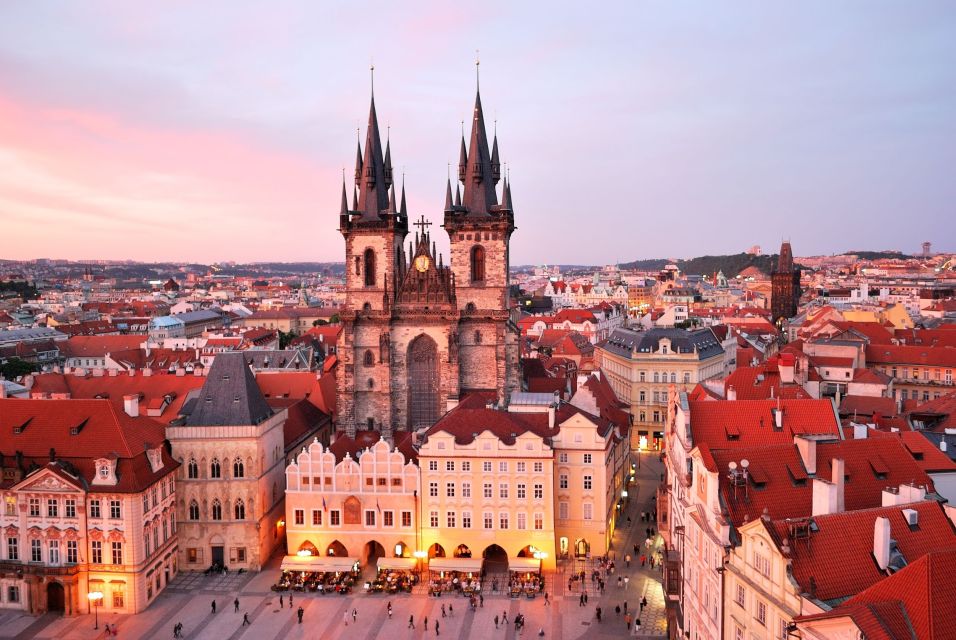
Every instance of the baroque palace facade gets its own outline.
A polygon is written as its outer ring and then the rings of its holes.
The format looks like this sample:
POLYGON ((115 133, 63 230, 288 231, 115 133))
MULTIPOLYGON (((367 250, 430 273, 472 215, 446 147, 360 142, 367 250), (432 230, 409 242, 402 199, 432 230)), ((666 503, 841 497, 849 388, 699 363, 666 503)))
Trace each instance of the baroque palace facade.
POLYGON ((621 419, 613 392, 599 374, 583 379, 569 403, 552 394, 522 393, 519 379, 518 330, 509 293, 509 241, 515 228, 509 180, 498 190, 501 173, 497 138, 489 147, 480 98, 477 94, 469 145, 461 138, 457 186, 446 185, 443 227, 448 234, 452 253, 449 266, 436 252, 423 217, 409 244, 409 221, 404 192, 396 199, 390 145, 382 149, 373 97, 365 146, 358 149, 351 206, 344 183, 338 224, 346 245, 346 301, 342 312, 343 332, 336 365, 338 434, 329 447, 317 440, 294 455, 286 469, 286 532, 290 566, 303 556, 372 567, 379 558, 403 558, 421 568, 442 558, 540 561, 540 567, 552 570, 558 557, 605 553, 617 522, 629 471, 627 422, 621 419))

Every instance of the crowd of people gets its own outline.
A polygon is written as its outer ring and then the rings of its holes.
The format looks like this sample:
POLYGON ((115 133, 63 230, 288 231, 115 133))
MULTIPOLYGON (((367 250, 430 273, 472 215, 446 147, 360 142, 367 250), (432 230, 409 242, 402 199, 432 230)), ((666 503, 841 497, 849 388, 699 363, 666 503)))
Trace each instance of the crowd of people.
POLYGON ((472 572, 446 571, 440 572, 431 572, 431 576, 429 582, 429 594, 436 596, 440 596, 445 593, 449 593, 456 592, 462 595, 471 595, 480 593, 481 589, 481 583, 479 578, 472 572))
POLYGON ((376 579, 370 583, 366 583, 366 590, 372 592, 384 592, 392 594, 400 592, 404 592, 411 593, 414 585, 418 582, 418 577, 414 574, 407 571, 392 569, 379 569, 376 579))
POLYGON ((353 571, 319 572, 283 571, 277 583, 272 586, 272 591, 306 591, 322 593, 334 593, 345 594, 350 593, 359 574, 353 571))

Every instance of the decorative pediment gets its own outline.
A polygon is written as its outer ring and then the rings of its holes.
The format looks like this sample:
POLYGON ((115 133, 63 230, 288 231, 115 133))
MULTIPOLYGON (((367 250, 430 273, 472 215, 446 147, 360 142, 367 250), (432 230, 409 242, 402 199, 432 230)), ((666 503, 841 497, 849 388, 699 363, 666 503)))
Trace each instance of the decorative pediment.
POLYGON ((10 525, 12 526, 7 526, 4 530, 5 536, 9 538, 12 537, 17 537, 19 532, 18 527, 10 525))
POLYGON ((111 542, 125 542, 125 537, 122 531, 115 529, 109 531, 107 538, 107 540, 111 542))
POLYGON ((147 449, 146 453, 151 469, 154 473, 157 472, 163 468, 163 461, 161 448, 157 448, 147 449))
POLYGON ((104 534, 102 530, 97 528, 91 528, 88 534, 89 538, 96 541, 104 541, 104 534))
POLYGON ((22 492, 72 492, 83 491, 83 487, 68 481, 50 469, 44 469, 27 477, 14 487, 14 490, 22 492))
POLYGON ((99 458, 94 461, 95 474, 93 479, 92 484, 97 485, 116 485, 117 481, 116 470, 117 457, 113 456, 108 458, 99 458))
POLYGON ((45 537, 48 539, 56 540, 61 537, 61 533, 59 529, 55 527, 48 527, 45 531, 45 537))

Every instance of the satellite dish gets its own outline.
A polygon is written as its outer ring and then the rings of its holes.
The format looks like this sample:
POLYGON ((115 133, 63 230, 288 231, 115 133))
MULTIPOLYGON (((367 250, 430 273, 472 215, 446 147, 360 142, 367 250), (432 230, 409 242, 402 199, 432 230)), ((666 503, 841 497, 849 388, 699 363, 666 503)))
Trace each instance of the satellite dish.
POLYGON ((743 469, 747 469, 749 466, 749 461, 746 459, 742 459, 740 465, 743 469))
POLYGON ((730 461, 728 464, 729 469, 732 471, 736 470, 737 466, 737 463, 733 461, 730 461))

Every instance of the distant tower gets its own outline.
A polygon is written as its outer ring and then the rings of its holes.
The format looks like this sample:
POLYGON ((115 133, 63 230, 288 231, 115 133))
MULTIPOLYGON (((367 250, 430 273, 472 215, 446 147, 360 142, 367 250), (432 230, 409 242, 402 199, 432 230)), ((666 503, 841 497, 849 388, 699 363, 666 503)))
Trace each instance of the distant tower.
POLYGON ((781 247, 777 267, 771 274, 771 307, 772 319, 775 323, 782 319, 789 319, 796 315, 801 294, 800 281, 801 274, 800 269, 794 269, 792 251, 789 241, 784 241, 781 247))
POLYGON ((922 255, 923 259, 928 259, 931 254, 931 242, 927 241, 922 243, 922 255))

